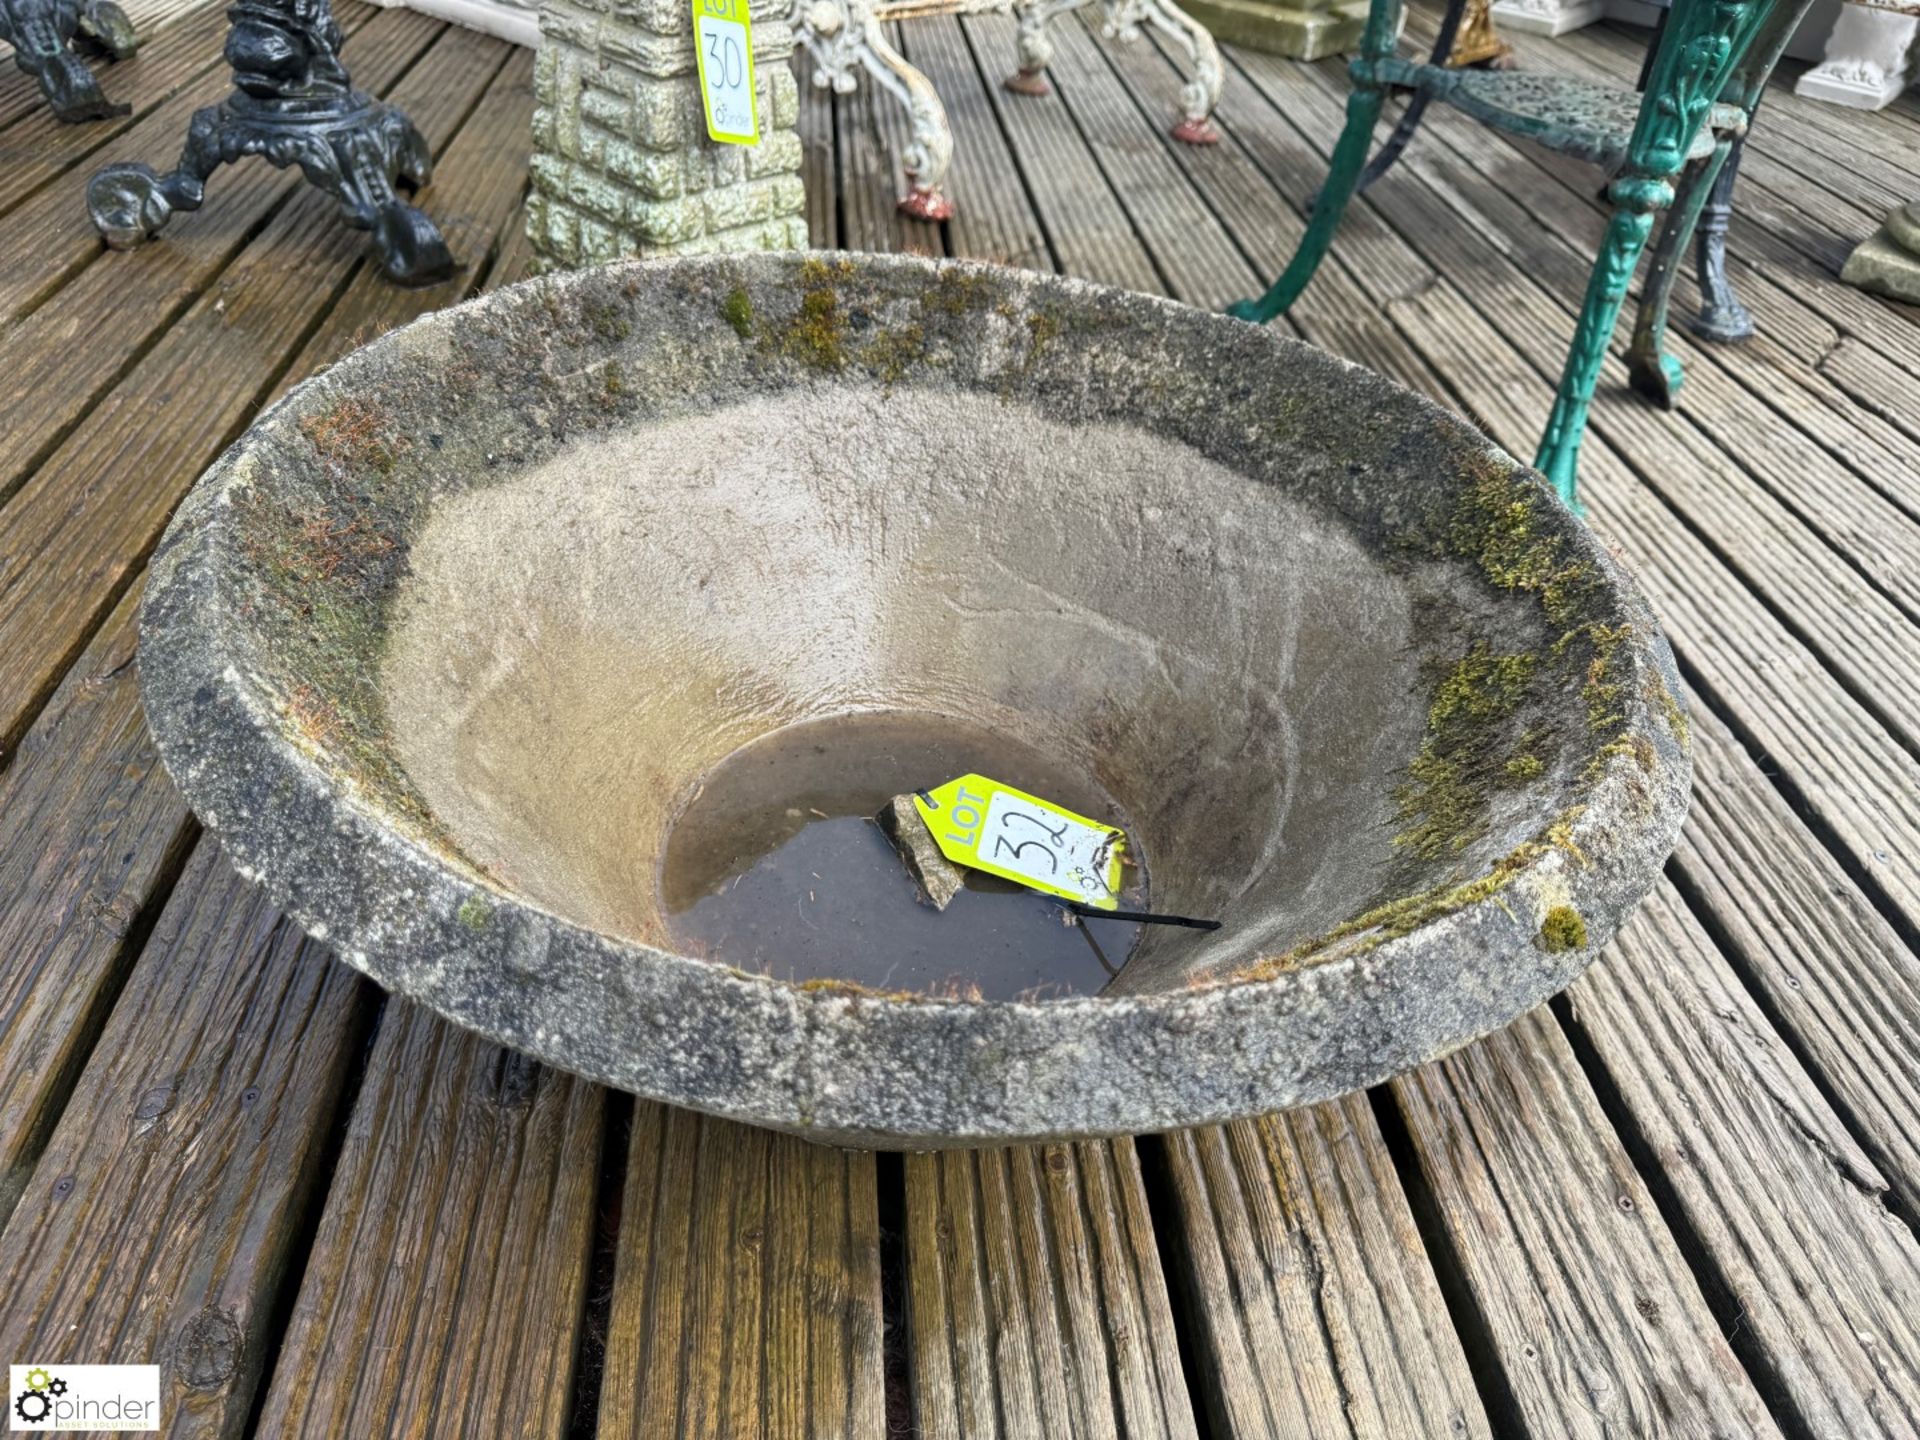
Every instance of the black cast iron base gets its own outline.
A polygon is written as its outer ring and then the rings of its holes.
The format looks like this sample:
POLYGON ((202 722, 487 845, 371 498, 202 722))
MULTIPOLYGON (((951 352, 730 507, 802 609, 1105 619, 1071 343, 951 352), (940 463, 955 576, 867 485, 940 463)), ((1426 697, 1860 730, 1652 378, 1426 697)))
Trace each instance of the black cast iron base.
POLYGON ((427 285, 448 278, 457 267, 443 239, 429 218, 397 196, 396 183, 411 192, 429 183, 433 163, 427 144, 404 113, 355 90, 334 94, 264 98, 241 92, 194 114, 178 168, 162 176, 143 163, 122 163, 103 168, 89 181, 88 211, 109 246, 126 250, 161 230, 175 211, 200 208, 208 175, 221 164, 256 154, 278 167, 297 164, 309 182, 338 200, 347 224, 368 230, 387 276, 404 285, 427 285))
POLYGON ((128 59, 140 44, 131 22, 114 0, 0 0, 0 40, 12 44, 17 67, 34 78, 54 115, 65 122, 80 122, 129 114, 131 106, 109 102, 76 50, 89 49, 113 59, 128 59))

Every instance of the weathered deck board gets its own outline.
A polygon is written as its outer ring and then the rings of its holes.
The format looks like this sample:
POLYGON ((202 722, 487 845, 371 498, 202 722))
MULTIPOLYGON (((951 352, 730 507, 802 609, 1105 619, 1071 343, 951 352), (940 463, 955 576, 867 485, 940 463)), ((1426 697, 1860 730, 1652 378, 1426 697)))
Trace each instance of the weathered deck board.
POLYGON ((1392 1440, 1396 1437, 1487 1437, 1491 1432, 1460 1343, 1367 1098, 1355 1097, 1287 1114, 1169 1135, 1161 1139, 1181 1220, 1175 1251, 1181 1258, 1212 1433, 1232 1437, 1352 1437, 1356 1440, 1392 1440))
POLYGON ((1774 1025, 1809 1064, 1910 1215, 1920 1214, 1920 1075, 1912 1061, 1920 1051, 1920 961, 1797 817, 1717 717, 1695 714, 1695 798, 1673 867, 1693 907, 1711 923, 1719 948, 1764 1005, 1774 1025))
POLYGON ((974 1440, 1124 1436, 1131 1440, 1192 1440, 1196 1432, 1178 1352, 1178 1342, 1133 1143, 1122 1141, 911 1155, 905 1161, 909 1306, 916 1418, 926 1435, 974 1440))
MULTIPOLYGON (((1820 361, 1844 334, 1807 286, 1827 279, 1826 273, 1803 260, 1783 268, 1747 267, 1738 274, 1743 299, 1755 315, 1758 332, 1747 344, 1731 346, 1694 343, 1681 325, 1674 329, 1675 348, 1693 371, 1703 365, 1741 381, 1748 394, 1721 385, 1718 400, 1771 409, 1779 418, 1750 433, 1739 424, 1720 431, 1731 448, 1769 453, 1751 441, 1783 422, 1802 429, 1858 473, 1859 480, 1840 479, 1849 492, 1863 483, 1907 499, 1905 513, 1911 516, 1920 497, 1920 470, 1901 430, 1831 382, 1820 361)), ((1520 158, 1557 184, 1516 186, 1510 201, 1540 213, 1550 232, 1577 236, 1576 252, 1589 256, 1600 233, 1602 210, 1592 186, 1562 183, 1567 169, 1524 142, 1453 147, 1469 161, 1495 156, 1520 158)), ((1732 240, 1734 265, 1758 227, 1747 220, 1745 188, 1741 189, 1732 240)), ((1871 519, 1846 532, 1841 543, 1874 555, 1871 519)), ((1770 101, 1753 143, 1763 143, 1784 125, 1770 101)), ((1899 308, 1869 299, 1871 322, 1880 333, 1899 308)), ((1781 497, 1792 503, 1801 495, 1816 506, 1823 498, 1812 485, 1783 488, 1781 497)), ((1445 117, 1438 134, 1481 134, 1459 117, 1445 117)), ((1798 115, 1835 108, 1796 100, 1789 94, 1778 98, 1798 115)), ((1693 304, 1690 268, 1683 267, 1680 304, 1693 304)), ((1683 411, 1700 409, 1682 388, 1683 411)), ((1623 81, 1622 72, 1602 70, 1598 77, 1623 81)), ((1510 167, 1489 170, 1490 179, 1511 175, 1510 167)), ((1867 300, 1857 292, 1843 291, 1857 300, 1867 300)))
POLYGON ((695 1440, 699 1437, 843 1440, 882 1440, 886 1434, 879 1237, 874 1159, 644 1102, 636 1110, 629 1152, 598 1418, 599 1436, 695 1440))
MULTIPOLYGON (((340 225, 335 203, 310 190, 294 198, 136 365, 37 468, 6 510, 8 521, 0 552, 0 755, 6 749, 154 545, 172 508, 199 473, 243 428, 280 378, 296 379, 378 330, 459 296, 458 284, 430 292, 399 290, 369 272, 362 235, 340 225), (305 331, 320 328, 290 371, 305 331), (155 425, 155 414, 178 411, 175 423, 155 425), (363 277, 347 294, 341 290, 356 273, 363 277)), ((417 85, 434 87, 444 99, 423 123, 442 146, 464 107, 492 87, 498 102, 444 154, 432 195, 461 219, 461 231, 484 252, 519 192, 508 169, 526 152, 512 140, 526 124, 525 59, 510 59, 508 47, 460 32, 435 59, 461 63, 415 72, 417 85), (493 78, 507 60, 513 72, 493 78)), ((88 293, 58 307, 57 323, 106 329, 140 300, 88 293)), ((170 241, 162 239, 152 251, 111 258, 137 267, 170 241)))
MULTIPOLYGON (((1770 283, 1747 283, 1743 293, 1762 331, 1750 344, 1727 346, 1693 343, 1677 325, 1669 346, 1689 369, 1680 397, 1681 421, 1633 401, 1608 413, 1616 431, 1629 415, 1641 425, 1659 427, 1678 445, 1762 482, 1769 498, 1792 509, 1801 521, 1866 572, 1911 617, 1920 614, 1920 524, 1882 492, 1906 488, 1920 495, 1920 468, 1905 438, 1806 364, 1790 364, 1778 349, 1789 326, 1807 330, 1804 355, 1814 360, 1838 342, 1840 333, 1787 291, 1770 283)), ((1529 274, 1575 305, 1603 228, 1603 215, 1588 188, 1545 155, 1522 145, 1489 145, 1463 117, 1439 117, 1405 161, 1529 274), (1535 166, 1542 181, 1513 196, 1474 179, 1509 174, 1517 162, 1535 166)), ((1682 471, 1648 476, 1655 484, 1686 477, 1682 471)), ((1628 329, 1622 325, 1613 349, 1623 357, 1628 329)), ((1739 531, 1715 524, 1713 533, 1736 537, 1739 531)))
POLYGON ((97 1048, 0 1240, 0 1343, 8 1353, 52 1362, 159 1363, 168 1433, 230 1437, 239 1434, 270 1353, 268 1328, 279 1283, 321 1171, 324 1142, 369 1003, 368 990, 232 874, 212 844, 201 844, 130 976, 97 1048))
MULTIPOLYGON (((128 0, 122 6, 141 38, 141 49, 126 61, 92 60, 97 74, 109 77, 102 82, 112 99, 128 101, 127 87, 150 67, 141 65, 142 60, 152 61, 156 52, 170 61, 181 42, 176 34, 161 35, 177 21, 203 19, 208 11, 206 0, 128 0)), ((38 83, 11 63, 13 47, 0 42, 0 130, 27 116, 48 113, 38 83)))
POLYGON ((191 844, 192 826, 151 745, 137 698, 133 600, 130 596, 112 615, 85 655, 75 664, 0 783, 0 955, 7 957, 0 978, 0 1225, 11 1212, 127 975, 147 912, 167 894, 191 844))
POLYGON ((1202 308, 1217 309, 1257 288, 1255 274, 1160 141, 1161 134, 1179 113, 1176 107, 1149 118, 1120 87, 1084 25, 1070 22, 1053 25, 1057 49, 1047 74, 1057 90, 1054 102, 1064 106, 1083 135, 1106 183, 1120 199, 1133 228, 1147 246, 1169 295, 1202 308))
POLYGON ((161 44, 149 39, 133 57, 104 71, 103 85, 112 100, 132 106, 130 115, 79 125, 60 122, 45 105, 37 86, 8 63, 0 62, 10 83, 0 102, 0 150, 8 162, 0 172, 0 214, 8 210, 63 171, 77 164, 125 131, 140 124, 150 110, 199 77, 227 73, 220 55, 226 19, 218 7, 202 6, 189 11, 161 44))
POLYGON ((385 1008, 258 1427, 262 1435, 564 1435, 598 1177, 603 1091, 457 1030, 397 999, 385 1008))
MULTIPOLYGON (((1670 636, 1692 665, 1712 677, 1713 697, 1780 760, 1826 825, 1865 863, 1886 895, 1920 922, 1920 766, 1756 595, 1636 480, 1618 456, 1633 441, 1658 447, 1645 463, 1670 459, 1671 437, 1649 423, 1647 410, 1630 397, 1602 389, 1583 457, 1586 496, 1599 529, 1619 537, 1651 592, 1670 636), (1617 443, 1608 426, 1615 415, 1626 415, 1627 433, 1617 443)), ((1389 314, 1436 368, 1444 371, 1455 396, 1511 448, 1526 453, 1544 421, 1571 324, 1570 314, 1502 256, 1477 243, 1475 235, 1431 191, 1397 176, 1363 202, 1392 218, 1442 267, 1499 279, 1506 312, 1498 328, 1452 284, 1437 284, 1409 298, 1386 300, 1389 314), (1532 324, 1513 323, 1521 306, 1532 324)), ((1331 96, 1278 62, 1242 57, 1250 73, 1275 85, 1274 100, 1324 148, 1338 129, 1339 110, 1331 96)))
MULTIPOLYGON (((136 583, 99 631, 18 750, 0 793, 0 950, 10 957, 0 1001, 7 1020, 0 1058, 0 1218, 9 1210, 126 973, 144 914, 169 888, 193 833, 186 812, 160 772, 138 707, 132 621, 138 594, 136 583)), ((152 484, 149 470, 125 464, 123 451, 104 446, 97 479, 54 462, 43 468, 50 513, 74 524, 142 525, 136 557, 149 547, 166 510, 216 449, 204 442, 199 451, 147 448, 147 465, 174 465, 170 483, 152 484), (75 505, 72 489, 84 483, 98 488, 90 505, 75 505)), ((74 543, 43 539, 36 566, 71 556, 72 570, 30 569, 12 576, 6 599, 20 606, 51 601, 64 610, 41 611, 33 623, 5 628, 20 612, 0 611, 14 662, 51 638, 53 648, 79 644, 85 621, 62 628, 57 616, 112 596, 100 590, 106 555, 125 554, 97 529, 74 543)), ((517 190, 517 178, 502 170, 500 130, 482 124, 445 156, 434 196, 494 213, 473 181, 517 190)), ((328 313, 360 335, 432 306, 437 296, 374 283, 360 305, 350 290, 328 313)), ((26 494, 8 512, 8 536, 26 549, 34 510, 26 494)), ((271 370, 222 329, 223 354, 241 375, 248 364, 271 370)), ((194 372, 195 349, 177 374, 217 380, 227 373, 213 364, 194 372)), ((316 366, 326 358, 317 338, 300 365, 316 366)), ((119 445, 133 447, 144 432, 132 423, 119 445)), ((138 409, 125 409, 114 418, 137 423, 138 409)), ((507 104, 501 116, 511 124, 518 111, 507 104)))
MULTIPOLYGON (((0 274, 0 318, 15 319, 97 265, 115 267, 92 227, 83 223, 85 184, 96 164, 70 167, 8 213, 9 264, 0 274)), ((142 293, 148 305, 159 304, 162 319, 172 314, 162 297, 180 292, 159 284, 179 268, 203 253, 227 254, 242 241, 260 213, 291 192, 292 180, 257 160, 223 174, 209 185, 209 205, 172 221, 153 254, 187 251, 169 266, 141 256, 154 277, 142 293)), ((438 22, 402 11, 376 10, 350 1, 341 5, 336 17, 347 37, 344 52, 362 89, 383 90, 445 27, 438 22)), ((92 159, 98 164, 126 160, 165 166, 178 157, 192 112, 220 100, 231 87, 230 75, 222 68, 210 69, 100 149, 92 159)), ((59 399, 35 390, 36 399, 59 399)), ((124 283, 124 259, 117 268, 124 283)))
POLYGON ((836 145, 834 134, 835 102, 831 90, 811 84, 812 68, 803 53, 796 61, 800 92, 797 128, 802 144, 802 174, 806 194, 810 244, 815 248, 830 249, 839 247, 836 145))
POLYGON ((1780 1432, 1722 1334, 1723 1317, 1715 1317, 1553 1018, 1543 1009, 1444 1061, 1393 1081, 1391 1088, 1417 1154, 1438 1228, 1472 1295, 1485 1362, 1496 1363, 1506 1394, 1492 1417, 1500 1428, 1534 1437, 1632 1437, 1636 1440, 1699 1440, 1702 1436, 1778 1437, 1780 1432))
MULTIPOLYGON (((49 881, 87 882, 89 845, 101 856, 90 892, 67 904, 105 907, 102 922, 60 928, 31 999, 39 1005, 101 1006, 113 1000, 115 946, 147 899, 143 887, 161 885, 188 830, 184 813, 154 763, 134 699, 129 596, 24 743, 6 785, 24 801, 4 818, 28 828, 2 851, 10 862, 41 846, 47 878, 23 889, 21 906, 7 914, 41 922, 64 897, 49 881), (99 825, 102 809, 127 811, 117 830, 99 825), (70 809, 69 831, 57 823, 70 809), (46 981, 61 978, 71 993, 46 981)), ((476 1200, 470 1229, 438 1233, 430 1227, 441 1218, 432 1207, 398 1208, 420 1235, 442 1234, 448 1243, 428 1252, 433 1263, 465 1279, 445 1293, 470 1293, 478 1272, 469 1265, 469 1248, 508 1261, 503 1284, 516 1305, 528 1300, 537 1308, 519 1329, 491 1324, 485 1304, 470 1312, 467 1323, 438 1333, 451 1316, 425 1313, 426 1331, 406 1336, 415 1363, 405 1387, 380 1390, 377 1376, 366 1389, 382 1417, 393 1405, 417 1419, 445 1416, 464 1433, 535 1433, 514 1419, 525 1393, 493 1380, 541 1366, 562 1376, 571 1363, 579 1294, 577 1279, 569 1305, 550 1276, 553 1242, 535 1231, 567 1220, 584 1237, 580 1204, 567 1201, 569 1189, 591 1200, 597 1176, 597 1118, 585 1129, 574 1117, 573 1170, 547 1199, 500 1186, 497 1167, 467 1178, 476 1200), (533 1255, 531 1280, 512 1271, 540 1242, 533 1255)), ((303 294, 315 320, 326 319, 295 363, 295 371, 322 363, 351 342, 443 302, 448 296, 371 283, 358 236, 343 231, 322 196, 302 196, 281 213, 223 280, 228 288, 197 311, 208 316, 195 347, 190 321, 174 328, 184 345, 169 374, 170 383, 206 382, 222 361, 246 384, 238 403, 250 405, 310 325, 288 325, 288 300, 303 294), (333 274, 289 263, 303 242, 333 274), (257 324, 248 324, 249 303, 262 306, 257 324)), ((484 262, 519 200, 524 168, 528 57, 510 47, 463 38, 444 55, 424 57, 419 82, 440 87, 444 105, 467 106, 482 93, 456 65, 440 73, 435 60, 469 51, 482 58, 481 79, 496 71, 485 106, 446 150, 425 204, 443 207, 448 229, 484 262)), ((102 462, 92 514, 136 508, 148 530, 142 543, 123 553, 135 565, 171 503, 218 446, 202 440, 200 453, 176 452, 156 494, 150 471, 102 462), (126 507, 137 495, 146 506, 126 507)), ((283 1162, 280 1173, 261 1177, 235 1167, 207 1199, 197 1224, 170 1217, 187 1242, 212 1243, 229 1228, 276 1217, 276 1194, 303 1172, 283 1162)), ((263 1357, 243 1347, 231 1376, 206 1374, 207 1394, 180 1409, 181 1420, 231 1434, 247 1414, 263 1357)), ((248 1305, 233 1311, 255 1346, 284 1278, 275 1267, 285 1259, 284 1235, 275 1229, 255 1263, 258 1273, 227 1282, 248 1305)), ((181 969, 204 959, 212 985, 221 975, 219 936, 161 931, 154 939, 181 969)), ((343 1392, 328 1388, 276 1400, 286 1430, 340 1402, 343 1392)), ((7 1091, 49 1113, 66 1096, 44 1066, 7 1091)), ((130 1303, 104 1292, 95 1303, 95 1323, 109 1325, 130 1303)), ((308 1082, 317 1125, 332 1124, 326 1086, 308 1082)), ((311 963, 338 984, 352 984, 351 975, 314 951, 311 963)), ((84 1023, 53 1027, 49 1034, 83 1045, 91 1033, 84 1023)), ((50 485, 73 485, 76 475, 52 462, 41 471, 50 485)), ((170 993, 183 1005, 196 994, 193 985, 177 973, 170 993)), ((127 429, 123 447, 139 440, 136 408, 118 416, 127 429)), ((82 1116, 100 1109, 83 1091, 69 1113, 82 1116)), ((132 982, 110 1025, 138 1002, 132 982)), ((225 1344, 225 1329, 201 1336, 202 1349, 225 1344)), ((139 1190, 129 1187, 120 1198, 130 1206, 147 1204, 139 1190)), ((27 1143, 39 1122, 7 1133, 27 1143)), ((288 1123, 284 1143, 298 1145, 301 1127, 288 1123)), ((547 1142, 550 1119, 535 1134, 534 1149, 547 1142)), ((597 1117, 598 1093, 578 1086, 587 1095, 597 1117)), ((314 1155, 322 1151, 317 1134, 307 1135, 314 1155)), ((84 573, 70 588, 85 596, 84 573)), ((484 264, 468 274, 468 285, 484 274, 484 264)), ((444 114, 443 132, 462 117, 444 114)), ((137 1335, 136 1309, 124 1323, 137 1335)), ((411 1151, 412 1133, 394 1140, 411 1151)), ((548 1415, 552 1404, 542 1397, 538 1413, 548 1415)), ((190 891, 176 890, 176 903, 185 904, 190 891)), ((13 506, 9 519, 28 513, 13 506)))
MULTIPOLYGON (((1040 224, 1027 200, 1024 184, 974 66, 974 55, 956 17, 935 15, 904 26, 914 62, 924 70, 944 98, 955 139, 956 160, 951 187, 957 213, 947 226, 952 254, 1043 271, 1055 268, 1040 224)), ((992 56, 1007 66, 1010 74, 1014 62, 1009 57, 992 56)))
POLYGON ((869 82, 835 99, 839 215, 848 243, 863 249, 936 255, 943 251, 938 226, 901 216, 896 205, 907 184, 899 160, 905 137, 904 112, 893 98, 869 82))
MULTIPOLYGON (((1058 96, 1021 96, 995 85, 986 94, 1007 139, 1054 257, 1067 274, 1159 293, 1165 288, 1118 202, 1095 165, 1058 96)), ((999 56, 1011 67, 1016 51, 1014 22, 1005 16, 969 16, 960 22, 974 53, 991 66, 999 56)))
POLYGON ((1662 886, 1639 911, 1608 957, 1570 991, 1575 1032, 1591 1045, 1639 1152, 1650 1157, 1733 1313, 1740 1317, 1732 1339, 1767 1390, 1782 1395, 1795 1432, 1855 1440, 1920 1432, 1920 1239, 1883 1204, 1886 1183, 1791 1055, 1782 1054, 1771 1027, 1670 886, 1662 886))

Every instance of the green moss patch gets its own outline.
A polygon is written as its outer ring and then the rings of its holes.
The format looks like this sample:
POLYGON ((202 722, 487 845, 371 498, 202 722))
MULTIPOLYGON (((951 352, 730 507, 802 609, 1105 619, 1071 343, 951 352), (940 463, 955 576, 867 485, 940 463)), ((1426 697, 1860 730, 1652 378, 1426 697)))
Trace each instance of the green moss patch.
POLYGON ((1438 677, 1430 704, 1426 739, 1407 771, 1408 779, 1396 792, 1400 819, 1407 827, 1395 836, 1395 844, 1428 861, 1459 852, 1484 835, 1492 793, 1527 777, 1512 767, 1529 759, 1540 769, 1544 763, 1507 737, 1508 721, 1528 698, 1540 662, 1535 655, 1494 653, 1483 641, 1438 677))
POLYGON ((1567 904, 1550 908, 1543 920, 1538 938, 1542 948, 1551 954, 1584 948, 1588 940, 1587 928, 1583 918, 1577 910, 1567 904))
POLYGON ((1572 826, 1582 812, 1577 806, 1561 814, 1538 838, 1525 842, 1494 863, 1484 875, 1462 882, 1449 882, 1379 905, 1284 953, 1259 959, 1230 978, 1238 980, 1265 980, 1299 968, 1349 940, 1357 940, 1360 953, 1407 934, 1436 919, 1496 896, 1532 863, 1557 848, 1584 864, 1584 858, 1571 838, 1572 826))
POLYGON ((721 315, 741 339, 751 338, 754 327, 754 309, 751 298, 744 286, 734 286, 721 303, 721 315))

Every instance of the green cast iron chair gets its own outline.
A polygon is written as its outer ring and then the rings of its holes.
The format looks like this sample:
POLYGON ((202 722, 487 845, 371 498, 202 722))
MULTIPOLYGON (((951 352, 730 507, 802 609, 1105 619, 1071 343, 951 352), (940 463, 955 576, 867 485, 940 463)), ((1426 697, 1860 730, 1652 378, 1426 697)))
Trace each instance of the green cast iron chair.
POLYGON ((1774 65, 1811 0, 1674 0, 1648 66, 1644 94, 1568 76, 1529 72, 1456 70, 1395 56, 1403 0, 1373 0, 1360 52, 1349 67, 1355 84, 1331 167, 1300 245, 1277 281, 1260 300, 1238 302, 1228 313, 1262 324, 1285 312, 1304 289, 1324 257, 1362 174, 1386 94, 1395 87, 1452 106, 1490 126, 1608 169, 1612 217, 1590 281, 1570 351, 1535 463, 1576 510, 1578 453, 1593 392, 1629 284, 1658 214, 1666 216, 1643 293, 1633 348, 1634 369, 1656 366, 1669 394, 1681 384, 1681 366, 1664 348, 1669 294, 1677 265, 1732 147, 1746 131, 1774 65))

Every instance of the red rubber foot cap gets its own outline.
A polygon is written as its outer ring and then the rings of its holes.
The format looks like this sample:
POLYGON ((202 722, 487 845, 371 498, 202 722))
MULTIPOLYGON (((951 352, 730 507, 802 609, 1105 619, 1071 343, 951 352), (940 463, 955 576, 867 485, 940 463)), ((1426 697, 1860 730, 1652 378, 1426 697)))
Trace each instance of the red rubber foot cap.
POLYGON ((1023 69, 1017 71, 1003 82, 1004 88, 1011 92, 1023 95, 1043 97, 1051 94, 1051 87, 1041 72, 1030 72, 1023 69))
POLYGON ((954 215, 953 203, 939 191, 915 189, 899 201, 898 208, 901 213, 913 218, 935 222, 947 220, 954 215))
POLYGON ((1172 134, 1174 138, 1185 143, 1202 146, 1219 144, 1221 137, 1220 132, 1209 118, 1196 119, 1185 119, 1172 128, 1172 134))

